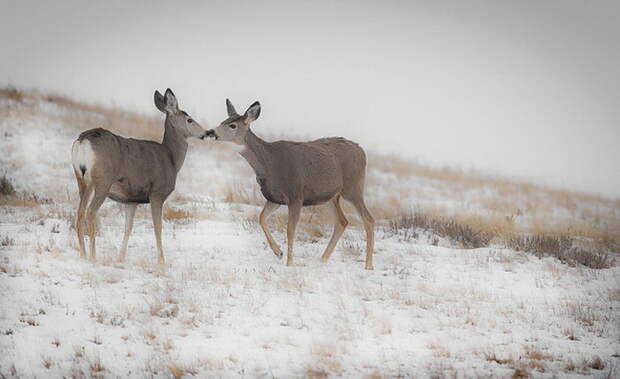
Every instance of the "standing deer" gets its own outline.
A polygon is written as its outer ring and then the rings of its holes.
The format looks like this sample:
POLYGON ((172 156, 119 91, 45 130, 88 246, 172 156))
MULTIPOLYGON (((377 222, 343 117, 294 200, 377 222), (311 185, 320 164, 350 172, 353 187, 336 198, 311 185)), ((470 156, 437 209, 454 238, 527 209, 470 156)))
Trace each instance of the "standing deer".
POLYGON ((162 143, 122 137, 102 128, 91 129, 82 133, 72 145, 72 162, 79 189, 80 200, 77 212, 76 226, 81 258, 87 258, 84 242, 84 224, 85 218, 90 245, 91 260, 96 261, 95 234, 96 213, 106 198, 125 204, 125 231, 121 250, 118 259, 124 261, 126 254, 129 236, 132 229, 135 212, 138 204, 150 203, 158 253, 158 264, 165 263, 161 240, 162 214, 163 203, 175 187, 176 177, 184 161, 188 146, 186 139, 192 137, 204 139, 206 131, 185 112, 179 109, 176 97, 171 90, 167 89, 163 97, 159 91, 155 91, 154 100, 156 107, 167 116, 164 124, 165 130, 162 143))
POLYGON ((365 269, 373 270, 374 220, 364 202, 366 159, 365 153, 359 145, 343 138, 325 138, 303 143, 286 141, 266 142, 254 134, 249 125, 259 117, 261 108, 259 102, 253 103, 243 115, 238 115, 231 102, 227 98, 226 103, 229 117, 214 129, 207 131, 207 135, 219 140, 233 142, 244 147, 241 153, 255 172, 262 193, 267 201, 259 217, 259 223, 271 248, 276 256, 282 257, 282 252, 274 240, 266 225, 267 218, 281 205, 288 205, 287 245, 287 266, 293 265, 293 245, 296 226, 299 219, 302 206, 329 203, 336 218, 333 234, 321 258, 321 262, 327 262, 348 223, 339 202, 341 197, 351 202, 363 220, 367 240, 365 269))

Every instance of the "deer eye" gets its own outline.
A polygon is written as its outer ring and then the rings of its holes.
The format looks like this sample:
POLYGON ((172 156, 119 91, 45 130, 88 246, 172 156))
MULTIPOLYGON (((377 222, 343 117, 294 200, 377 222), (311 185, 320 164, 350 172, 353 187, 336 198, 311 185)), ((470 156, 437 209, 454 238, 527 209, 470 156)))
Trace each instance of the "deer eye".
POLYGON ((191 124, 193 121, 192 119, 188 119, 187 122, 191 124))
POLYGON ((228 126, 232 129, 235 129, 236 128, 236 124, 231 124, 228 126))

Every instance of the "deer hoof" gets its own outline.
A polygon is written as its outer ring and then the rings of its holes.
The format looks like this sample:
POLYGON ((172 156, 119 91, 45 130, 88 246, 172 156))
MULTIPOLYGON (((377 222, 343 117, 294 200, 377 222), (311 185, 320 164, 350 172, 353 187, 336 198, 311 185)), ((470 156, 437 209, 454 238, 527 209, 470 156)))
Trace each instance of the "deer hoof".
POLYGON ((368 265, 368 263, 365 267, 366 270, 374 270, 374 269, 373 265, 368 265))

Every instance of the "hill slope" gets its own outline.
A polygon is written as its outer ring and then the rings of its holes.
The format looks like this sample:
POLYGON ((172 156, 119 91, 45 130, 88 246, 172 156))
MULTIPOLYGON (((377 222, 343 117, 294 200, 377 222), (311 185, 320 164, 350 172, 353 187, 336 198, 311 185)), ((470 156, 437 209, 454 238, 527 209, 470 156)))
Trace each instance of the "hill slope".
MULTIPOLYGON (((73 219, 77 201, 77 189, 70 166, 70 145, 84 129, 102 126, 126 136, 159 139, 162 133, 163 119, 85 104, 60 96, 5 89, 0 91, 0 164, 4 174, 0 204, 0 373, 9 376, 180 376, 184 374, 232 376, 385 376, 414 375, 507 376, 529 372, 543 377, 564 374, 596 376, 618 375, 620 324, 620 268, 615 265, 620 227, 620 205, 617 201, 450 170, 435 169, 394 157, 369 155, 367 194, 371 210, 378 220, 374 272, 363 271, 364 236, 349 209, 353 225, 348 228, 328 265, 317 261, 331 233, 331 223, 323 207, 306 209, 294 251, 300 267, 288 268, 270 252, 256 222, 262 201, 252 172, 232 148, 223 143, 193 141, 175 191, 166 205, 164 233, 167 267, 156 266, 153 232, 147 207, 140 207, 125 264, 114 263, 124 226, 119 206, 108 200, 100 212, 97 264, 79 261, 73 219)), ((271 221, 278 243, 284 245, 285 212, 281 209, 271 221)))

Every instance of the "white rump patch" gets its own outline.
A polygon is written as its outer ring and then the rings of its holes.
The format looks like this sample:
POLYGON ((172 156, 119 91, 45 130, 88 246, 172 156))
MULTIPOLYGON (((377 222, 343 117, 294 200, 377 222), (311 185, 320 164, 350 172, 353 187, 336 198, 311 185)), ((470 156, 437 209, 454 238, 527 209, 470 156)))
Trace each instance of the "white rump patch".
POLYGON ((88 178, 90 170, 93 168, 95 161, 95 153, 90 142, 86 139, 81 141, 76 140, 73 144, 72 149, 72 164, 74 168, 78 173, 82 174, 83 169, 85 173, 84 176, 88 178))

